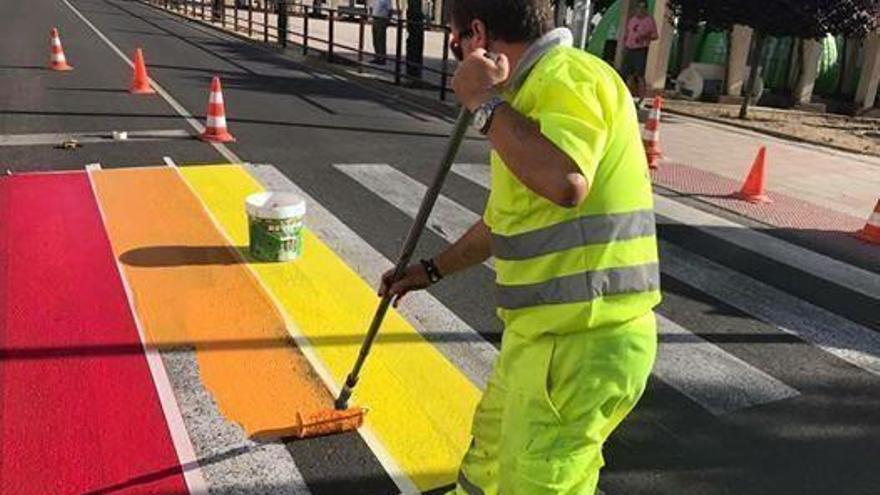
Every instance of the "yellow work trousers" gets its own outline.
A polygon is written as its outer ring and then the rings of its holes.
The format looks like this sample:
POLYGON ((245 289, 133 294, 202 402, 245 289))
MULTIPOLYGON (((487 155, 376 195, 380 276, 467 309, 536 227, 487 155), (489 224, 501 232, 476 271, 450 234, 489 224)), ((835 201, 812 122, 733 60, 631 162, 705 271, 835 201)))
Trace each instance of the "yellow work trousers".
POLYGON ((563 335, 543 334, 533 338, 505 331, 498 361, 473 419, 471 445, 463 460, 456 488, 449 494, 462 495, 525 495, 566 494, 589 495, 595 492, 600 470, 604 464, 602 452, 603 444, 641 397, 655 359, 657 343, 656 326, 653 313, 623 325, 563 335))

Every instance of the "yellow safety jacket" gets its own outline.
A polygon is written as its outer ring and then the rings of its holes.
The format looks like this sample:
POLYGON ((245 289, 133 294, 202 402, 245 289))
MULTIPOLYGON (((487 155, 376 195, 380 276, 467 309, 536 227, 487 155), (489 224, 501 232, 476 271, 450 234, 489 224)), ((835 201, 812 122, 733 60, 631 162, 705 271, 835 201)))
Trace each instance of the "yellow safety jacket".
POLYGON ((508 169, 496 151, 491 151, 491 193, 483 218, 491 231, 496 273, 496 301, 499 315, 508 330, 524 336, 572 333, 626 322, 647 314, 660 300, 658 258, 651 186, 636 113, 629 90, 610 66, 584 51, 559 44, 542 53, 525 74, 515 75, 503 96, 515 110, 539 124, 542 134, 576 162, 589 184, 589 195, 579 206, 570 209, 559 206, 527 189, 508 169))

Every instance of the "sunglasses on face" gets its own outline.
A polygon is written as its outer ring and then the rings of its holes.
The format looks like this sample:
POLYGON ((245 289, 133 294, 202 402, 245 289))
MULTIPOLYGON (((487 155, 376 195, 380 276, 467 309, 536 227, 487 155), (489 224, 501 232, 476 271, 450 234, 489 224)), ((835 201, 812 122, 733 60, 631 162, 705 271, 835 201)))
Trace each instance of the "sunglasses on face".
POLYGON ((450 49, 457 61, 462 61, 464 56, 462 47, 461 42, 474 34, 469 28, 468 30, 462 31, 458 34, 457 39, 450 42, 450 49))

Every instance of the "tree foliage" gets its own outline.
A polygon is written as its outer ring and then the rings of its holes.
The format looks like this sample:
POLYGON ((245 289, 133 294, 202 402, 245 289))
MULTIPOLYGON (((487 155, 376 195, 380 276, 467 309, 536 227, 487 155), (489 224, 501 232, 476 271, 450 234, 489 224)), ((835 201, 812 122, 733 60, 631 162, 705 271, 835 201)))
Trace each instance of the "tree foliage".
POLYGON ((683 27, 692 26, 702 22, 712 29, 726 30, 735 24, 747 25, 767 35, 782 36, 795 36, 803 38, 820 38, 828 34, 842 34, 850 36, 861 36, 872 30, 877 28, 880 14, 880 0, 670 0, 670 14, 677 18, 683 27))

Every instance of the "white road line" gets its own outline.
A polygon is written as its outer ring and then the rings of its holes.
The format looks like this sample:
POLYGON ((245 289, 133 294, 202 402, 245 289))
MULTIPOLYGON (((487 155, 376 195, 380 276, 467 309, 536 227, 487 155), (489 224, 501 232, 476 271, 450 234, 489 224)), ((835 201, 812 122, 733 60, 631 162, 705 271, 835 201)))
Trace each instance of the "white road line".
MULTIPOLYGON (((362 427, 358 431, 388 474, 399 488, 406 494, 419 494, 418 490, 407 474, 403 472, 378 438, 368 427, 362 427)), ((184 118, 197 133, 202 133, 204 128, 189 112, 155 81, 151 79, 151 85, 157 92, 180 116, 184 118)), ((67 0, 62 0, 87 26, 119 56, 132 68, 134 63, 109 39, 67 0)), ((292 189, 310 204, 311 217, 319 216, 323 208, 307 194, 296 185, 291 183, 292 189)), ((210 143, 218 152, 231 163, 244 163, 241 159, 225 145, 221 143, 210 143)), ((344 225, 327 211, 325 217, 331 222, 335 220, 337 224, 344 225)), ((331 380, 325 384, 332 390, 338 390, 337 385, 331 380)), ((323 367, 323 363, 319 361, 309 361, 317 369, 323 367)), ((314 231, 327 231, 322 228, 314 231)))
MULTIPOLYGON (((190 494, 209 494, 208 487, 197 458, 160 354, 157 348, 146 345, 145 332, 137 314, 134 302, 134 296, 119 260, 114 255, 114 260, 119 278, 125 291, 131 314, 136 326, 142 348, 146 358, 175 450, 182 469, 183 476, 190 494)), ((90 164, 86 168, 88 178, 103 225, 107 225, 106 216, 99 199, 93 177, 93 173, 101 169, 99 164, 90 164)))
MULTIPOLYGON (((686 224, 715 237, 800 270, 808 269, 810 274, 876 299, 880 299, 880 275, 871 272, 749 228, 737 223, 686 205, 660 195, 654 195, 656 213, 680 223, 686 224)), ((454 165, 453 171, 465 178, 488 189, 490 182, 489 167, 485 165, 472 164, 454 165)))
POLYGON ((182 129, 171 129, 169 130, 150 130, 126 131, 128 139, 120 140, 114 139, 113 133, 121 130, 108 131, 30 134, 10 134, 0 135, 0 146, 25 146, 58 145, 69 139, 73 139, 82 144, 109 143, 127 143, 176 139, 188 139, 192 137, 191 133, 182 129))
POLYGON ((786 399, 801 395, 798 391, 737 357, 728 353, 661 315, 657 314, 658 332, 665 341, 661 342, 653 372, 659 378, 715 415, 721 415, 754 406, 786 399))
POLYGON ((490 166, 483 164, 459 164, 457 163, 453 165, 452 171, 464 178, 486 189, 491 189, 491 175, 490 166))
POLYGON ((880 376, 880 334, 824 309, 811 304, 757 280, 669 243, 660 241, 662 271, 689 285, 756 318, 764 321, 870 373, 880 376))
POLYGON ((176 167, 176 164, 171 157, 167 156, 163 156, 163 161, 167 166, 172 167, 176 167))
MULTIPOLYGON (((427 188, 419 182, 400 171, 385 164, 351 164, 337 165, 333 167, 344 173, 411 217, 416 215, 427 188)), ((440 195, 427 223, 429 229, 448 240, 454 241, 463 235, 480 217, 447 197, 440 195)))
POLYGON ((872 298, 880 300, 880 275, 871 272, 749 228, 739 224, 686 205, 669 198, 655 194, 655 210, 657 214, 698 229, 710 235, 797 269, 804 270, 813 275, 872 298))
MULTIPOLYGON (((800 392, 658 314, 659 333, 674 336, 673 342, 661 342, 655 372, 658 377, 713 414, 720 415, 757 405, 793 397, 800 392)), ((413 218, 418 207, 426 186, 388 165, 357 165, 335 165, 336 168, 354 179, 369 190, 413 218)), ((442 195, 438 200, 438 209, 429 224, 436 224, 435 229, 450 240, 454 240, 464 225, 470 226, 480 216, 442 195)), ((454 170, 462 171, 469 167, 455 165, 454 170)))
MULTIPOLYGON (((423 184, 396 169, 385 164, 345 164, 333 166, 412 218, 416 215, 427 189, 423 184)), ((445 196, 440 195, 427 224, 428 229, 450 242, 454 242, 479 220, 480 216, 445 196)), ((485 264, 492 269, 493 265, 489 259, 485 264)))

